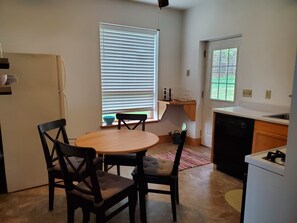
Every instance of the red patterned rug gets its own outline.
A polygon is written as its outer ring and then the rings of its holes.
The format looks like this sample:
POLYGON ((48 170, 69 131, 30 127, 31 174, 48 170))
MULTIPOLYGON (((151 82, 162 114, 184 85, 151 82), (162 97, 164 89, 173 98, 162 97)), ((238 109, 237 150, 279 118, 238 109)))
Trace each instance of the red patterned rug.
MULTIPOLYGON (((210 163, 210 157, 203 154, 198 154, 191 151, 190 149, 184 148, 182 153, 179 167, 179 171, 195 167, 200 166, 206 165, 210 163)), ((170 160, 174 161, 176 151, 174 150, 175 151, 170 151, 162 153, 152 154, 150 156, 160 159, 166 160, 170 160)))

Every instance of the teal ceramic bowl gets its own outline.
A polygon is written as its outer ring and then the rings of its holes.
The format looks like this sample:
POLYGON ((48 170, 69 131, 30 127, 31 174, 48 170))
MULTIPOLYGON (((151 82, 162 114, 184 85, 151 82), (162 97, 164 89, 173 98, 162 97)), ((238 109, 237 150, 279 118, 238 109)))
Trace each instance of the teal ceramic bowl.
POLYGON ((115 118, 114 116, 104 116, 103 118, 104 122, 108 125, 110 125, 114 122, 115 118))

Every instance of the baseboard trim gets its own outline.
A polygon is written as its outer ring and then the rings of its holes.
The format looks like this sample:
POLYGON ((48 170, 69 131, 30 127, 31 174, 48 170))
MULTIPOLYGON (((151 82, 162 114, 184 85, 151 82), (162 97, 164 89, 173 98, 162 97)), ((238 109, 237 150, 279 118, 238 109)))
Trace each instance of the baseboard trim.
POLYGON ((159 142, 157 143, 167 143, 172 142, 172 140, 170 136, 168 135, 161 135, 163 136, 158 136, 159 138, 159 142))
MULTIPOLYGON (((201 140, 200 138, 194 139, 190 137, 187 136, 186 139, 186 144, 194 146, 201 145, 201 140)), ((160 136, 159 137, 159 142, 157 143, 167 143, 172 142, 172 140, 170 136, 168 135, 162 135, 160 136)))
POLYGON ((186 137, 186 144, 190 145, 195 146, 201 145, 201 138, 197 138, 195 139, 190 137, 186 137))

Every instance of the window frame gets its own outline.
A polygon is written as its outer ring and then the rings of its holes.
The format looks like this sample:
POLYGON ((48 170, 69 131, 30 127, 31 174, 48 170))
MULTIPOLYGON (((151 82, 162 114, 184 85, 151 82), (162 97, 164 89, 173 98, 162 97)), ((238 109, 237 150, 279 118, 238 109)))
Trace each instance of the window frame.
MULTIPOLYGON (((236 101, 236 97, 237 79, 238 63, 239 47, 238 47, 230 46, 232 47, 228 47, 213 49, 211 53, 211 62, 210 75, 209 96, 209 100, 214 101, 230 103, 234 103, 236 101), (212 84, 216 84, 213 81, 213 72, 212 72, 214 67, 213 65, 214 51, 215 51, 219 50, 220 52, 223 50, 229 50, 232 49, 236 49, 236 60, 234 76, 234 83, 228 83, 228 79, 226 82, 227 83, 220 83, 218 80, 218 85, 222 84, 226 84, 226 90, 224 91, 225 95, 228 95, 227 94, 227 89, 228 85, 234 85, 233 96, 233 100, 226 100, 227 96, 224 97, 226 98, 224 99, 218 99, 219 95, 217 95, 217 98, 212 98, 212 84)), ((227 71, 226 72, 228 78, 228 67, 230 67, 231 66, 227 65, 226 66, 227 71)), ((219 66, 219 70, 221 67, 222 66, 219 66)), ((218 91, 219 93, 219 89, 218 87, 218 91)), ((220 76, 220 71, 219 74, 220 76)))
MULTIPOLYGON (((103 78, 104 74, 103 69, 104 65, 102 65, 103 61, 102 56, 102 31, 102 27, 106 27, 113 28, 118 31, 123 30, 123 32, 140 33, 144 35, 151 35, 151 38, 154 38, 153 45, 154 51, 152 54, 154 59, 151 59, 153 62, 153 85, 153 89, 150 94, 153 101, 151 109, 147 110, 148 114, 148 119, 157 120, 158 116, 158 71, 159 49, 159 30, 128 26, 99 22, 99 52, 100 64, 99 62, 100 68, 100 79, 101 101, 101 117, 110 114, 105 112, 103 107, 104 101, 103 96, 104 98, 103 83, 103 78)), ((136 111, 142 112, 146 109, 140 108, 131 109, 120 109, 116 110, 113 114, 119 112, 138 112, 136 111)), ((152 83, 150 80, 149 83, 152 83)), ((120 87, 117 88, 120 89, 120 87)), ((105 76, 106 78, 106 73, 105 76)))

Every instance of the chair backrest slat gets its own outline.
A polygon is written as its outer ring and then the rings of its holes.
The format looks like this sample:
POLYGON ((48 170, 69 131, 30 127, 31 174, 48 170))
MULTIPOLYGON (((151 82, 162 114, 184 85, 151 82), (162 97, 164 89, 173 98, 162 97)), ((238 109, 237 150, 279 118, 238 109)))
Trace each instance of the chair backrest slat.
POLYGON ((65 184, 66 191, 70 193, 77 193, 77 192, 81 193, 81 196, 92 196, 91 200, 94 200, 95 203, 99 204, 103 201, 100 188, 96 172, 96 168, 93 161, 96 156, 96 151, 92 148, 80 147, 74 146, 60 142, 61 141, 55 140, 56 149, 59 160, 60 165, 65 184), (71 160, 67 157, 74 157, 82 159, 81 165, 77 166, 73 165, 71 160), (72 173, 70 173, 69 166, 70 166, 76 174, 76 178, 81 180, 79 184, 76 183, 71 176, 72 173), (85 166, 88 175, 87 179, 82 171, 81 172, 82 165, 85 166))
POLYGON ((147 119, 147 115, 145 114, 130 114, 118 113, 117 112, 116 117, 118 120, 118 129, 121 129, 121 125, 124 124, 129 130, 133 130, 136 129, 141 123, 141 127, 142 131, 145 131, 145 123, 147 119), (126 122, 131 120, 132 121, 138 121, 135 123, 128 123, 126 122), (133 125, 132 126, 132 127, 129 126, 133 125))
POLYGON ((52 168, 53 164, 57 159, 55 145, 55 140, 60 139, 58 140, 65 142, 63 143, 69 144, 69 140, 66 131, 65 127, 66 125, 66 120, 64 119, 61 119, 57 120, 41 124, 37 126, 41 141, 46 161, 47 167, 48 168, 52 168))

